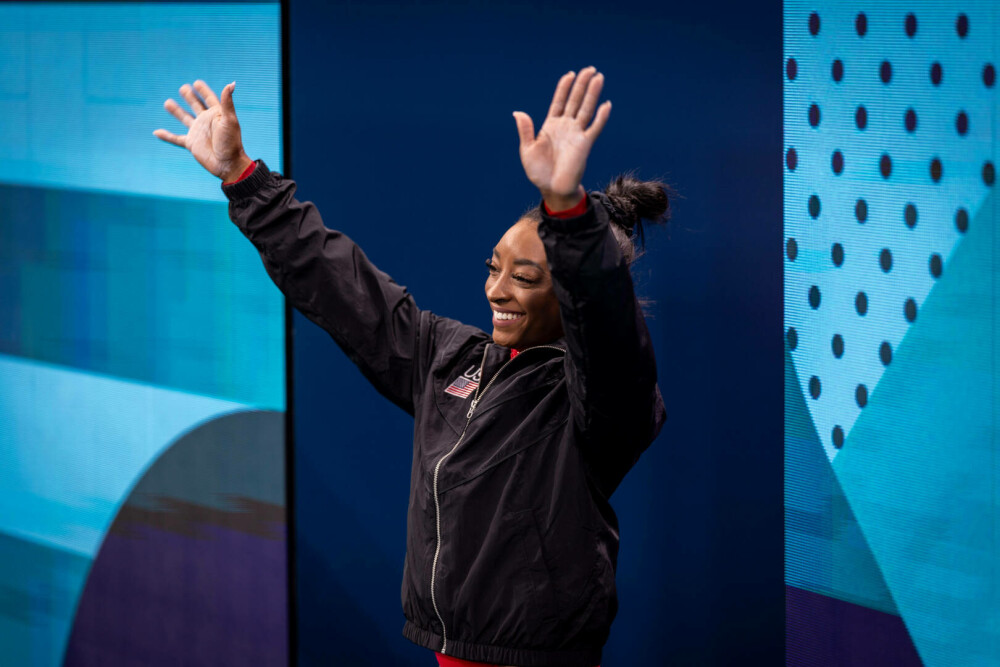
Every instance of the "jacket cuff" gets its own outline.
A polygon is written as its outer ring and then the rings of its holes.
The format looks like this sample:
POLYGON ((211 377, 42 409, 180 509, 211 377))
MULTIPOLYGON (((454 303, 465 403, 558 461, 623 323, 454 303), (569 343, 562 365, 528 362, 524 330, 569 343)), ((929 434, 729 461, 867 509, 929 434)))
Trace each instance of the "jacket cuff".
POLYGON ((557 214, 551 214, 547 212, 547 208, 544 203, 540 204, 540 209, 544 226, 557 233, 572 233, 597 227, 603 224, 608 224, 608 216, 600 201, 596 200, 593 194, 588 193, 586 200, 587 206, 581 214, 570 217, 562 217, 557 214))
POLYGON ((263 184, 271 179, 271 173, 261 158, 255 161, 256 166, 251 174, 245 178, 230 184, 222 184, 221 188, 226 197, 230 200, 238 200, 247 198, 255 194, 263 184))

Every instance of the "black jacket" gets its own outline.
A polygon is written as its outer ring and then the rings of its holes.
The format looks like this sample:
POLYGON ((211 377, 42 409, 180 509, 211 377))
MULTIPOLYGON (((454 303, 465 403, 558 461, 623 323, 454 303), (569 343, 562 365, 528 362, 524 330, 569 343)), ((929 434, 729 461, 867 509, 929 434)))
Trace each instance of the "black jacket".
POLYGON ((328 332, 382 394, 415 417, 406 556, 402 587, 405 637, 420 645, 464 659, 507 665, 594 667, 598 662, 617 608, 615 577, 619 524, 607 499, 659 431, 666 416, 657 383, 653 351, 627 267, 609 229, 605 208, 593 201, 584 215, 566 220, 546 216, 539 226, 561 310, 565 338, 522 351, 514 358, 481 330, 418 308, 409 292, 375 267, 347 236, 325 227, 314 205, 294 200, 295 184, 260 162, 249 178, 222 188, 230 200, 230 218, 258 249, 268 273, 293 306, 328 332), (478 381, 477 389, 465 398, 463 389, 478 381))

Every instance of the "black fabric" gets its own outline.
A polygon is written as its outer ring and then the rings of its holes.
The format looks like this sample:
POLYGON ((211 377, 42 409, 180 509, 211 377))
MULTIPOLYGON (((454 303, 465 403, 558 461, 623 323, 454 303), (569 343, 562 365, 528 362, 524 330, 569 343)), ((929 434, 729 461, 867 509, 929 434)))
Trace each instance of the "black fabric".
POLYGON ((269 275, 295 308, 327 331, 381 393, 415 418, 406 558, 401 593, 406 623, 403 635, 422 646, 464 659, 508 665, 591 667, 598 664, 617 606, 615 579, 619 525, 608 498, 659 431, 665 418, 652 347, 630 278, 602 206, 591 206, 578 218, 558 219, 544 214, 539 227, 559 300, 565 338, 521 351, 514 359, 481 330, 418 308, 409 292, 375 267, 347 236, 325 227, 314 205, 294 199, 296 185, 260 162, 251 177, 222 189, 230 200, 230 217, 258 250, 269 275), (481 395, 470 419, 473 396, 463 399, 444 392, 458 377, 482 367, 481 395), (433 593, 445 627, 435 611, 431 593, 432 566, 438 541, 433 472, 439 463, 437 489, 442 533, 433 593))

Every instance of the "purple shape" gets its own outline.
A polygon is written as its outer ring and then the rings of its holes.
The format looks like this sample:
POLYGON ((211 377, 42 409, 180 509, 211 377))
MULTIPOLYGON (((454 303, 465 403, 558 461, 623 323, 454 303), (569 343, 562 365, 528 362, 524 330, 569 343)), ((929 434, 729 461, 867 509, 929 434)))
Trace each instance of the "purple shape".
POLYGON ((184 665, 288 665, 287 591, 285 526, 275 521, 271 535, 265 536, 211 523, 200 523, 193 534, 137 522, 126 531, 110 531, 91 570, 79 607, 64 664, 71 667, 114 665, 142 665, 149 667, 184 665))
POLYGON ((786 585, 786 665, 892 665, 896 667, 918 666, 923 665, 901 617, 786 585))

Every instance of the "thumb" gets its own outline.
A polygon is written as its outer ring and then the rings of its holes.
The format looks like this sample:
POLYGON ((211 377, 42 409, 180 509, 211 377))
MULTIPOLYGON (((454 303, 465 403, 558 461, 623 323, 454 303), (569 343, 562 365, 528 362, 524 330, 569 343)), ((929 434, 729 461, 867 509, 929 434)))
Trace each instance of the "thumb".
POLYGON ((521 147, 526 148, 535 141, 535 136, 533 123, 529 115, 520 111, 515 111, 513 114, 516 124, 520 141, 521 147))
POLYGON ((220 105, 224 113, 235 115, 235 111, 232 96, 235 86, 235 81, 229 84, 222 90, 220 98, 220 105))

